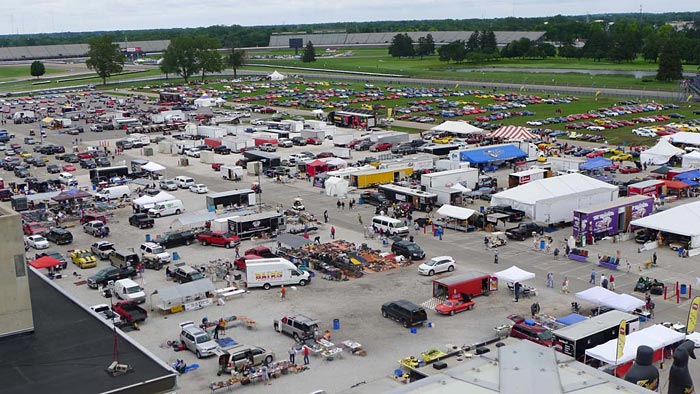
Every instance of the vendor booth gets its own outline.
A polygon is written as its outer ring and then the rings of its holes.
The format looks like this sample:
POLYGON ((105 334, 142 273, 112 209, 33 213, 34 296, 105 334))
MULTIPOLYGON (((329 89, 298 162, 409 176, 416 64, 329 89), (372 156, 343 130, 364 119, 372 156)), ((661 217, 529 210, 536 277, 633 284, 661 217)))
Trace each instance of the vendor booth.
POLYGON ((62 262, 50 256, 44 256, 37 259, 31 261, 27 264, 37 269, 46 268, 57 267, 62 265, 62 262))
POLYGON ((459 151, 459 161, 470 163, 470 167, 477 167, 486 171, 495 171, 499 165, 503 164, 509 161, 527 158, 528 154, 512 144, 502 144, 500 145, 493 145, 479 148, 469 149, 459 151))
POLYGON ((519 126, 507 125, 503 126, 491 133, 490 137, 496 139, 507 140, 530 141, 539 141, 541 137, 531 132, 529 128, 519 126))
POLYGON ((349 182, 346 180, 339 177, 330 177, 326 179, 324 184, 325 188, 325 192, 327 196, 339 197, 343 197, 347 195, 349 186, 349 182))
POLYGON ((693 151, 691 152, 686 154, 682 156, 682 167, 687 168, 700 168, 700 151, 693 151))
POLYGON ((587 159, 586 163, 581 164, 579 168, 581 170, 591 171, 604 169, 606 167, 612 166, 612 160, 602 157, 594 157, 596 158, 587 159))
MULTIPOLYGON (((632 221, 631 224, 634 228, 645 228, 658 231, 688 240, 688 255, 692 256, 700 254, 700 202, 696 201, 678 206, 643 218, 632 221)), ((663 239, 668 240, 668 235, 663 239)))
POLYGON ((160 311, 166 313, 175 313, 187 310, 195 310, 213 304, 213 298, 210 297, 216 288, 209 278, 205 278, 186 283, 158 289, 150 295, 158 295, 160 301, 157 306, 160 311))
POLYGON ((600 308, 601 307, 605 307, 625 312, 631 312, 636 309, 641 308, 645 305, 645 301, 627 294, 619 294, 599 286, 595 286, 575 294, 576 298, 580 300, 589 302, 600 308))
POLYGON ((653 362, 659 361, 668 356, 668 350, 664 349, 685 340, 686 338, 685 334, 676 331, 659 324, 655 325, 633 332, 626 336, 622 355, 618 357, 618 339, 613 339, 585 351, 586 356, 600 361, 611 366, 609 369, 614 369, 614 376, 624 376, 628 371, 632 365, 637 354, 637 348, 642 345, 651 346, 654 351, 653 362))
POLYGON ((132 200, 133 207, 136 212, 143 212, 149 209, 154 207, 156 203, 161 202, 173 200, 176 198, 165 191, 161 191, 154 196, 145 195, 136 199, 132 200))
POLYGON ((502 205, 509 205, 514 208, 524 211, 525 215, 537 222, 549 224, 572 221, 572 211, 594 205, 612 201, 618 197, 619 187, 577 173, 537 180, 493 195, 491 201, 491 206, 502 205))
POLYGON ((678 198, 684 198, 689 196, 689 192, 690 186, 689 184, 679 180, 664 180, 664 187, 666 191, 666 199, 669 196, 674 196, 678 198))
POLYGON ((167 168, 157 163, 149 161, 147 164, 141 166, 141 170, 148 173, 150 177, 155 179, 163 176, 166 169, 167 168))
POLYGON ((533 273, 523 270, 516 266, 512 266, 504 271, 495 272, 492 276, 496 277, 499 281, 503 281, 507 284, 509 291, 514 292, 516 288, 516 283, 521 284, 519 297, 527 297, 533 295, 537 295, 537 289, 526 285, 523 285, 522 282, 533 279, 537 276, 533 273))
POLYGON ((430 131, 438 133, 446 133, 458 137, 465 137, 471 135, 480 134, 484 134, 484 130, 468 123, 464 121, 446 121, 442 123, 431 128, 430 131))
POLYGON ((314 176, 318 174, 326 172, 328 169, 328 165, 324 162, 317 159, 313 161, 306 163, 306 173, 310 176, 314 176))
POLYGON ((645 151, 641 152, 640 157, 640 162, 642 163, 658 165, 667 163, 672 157, 681 155, 685 153, 685 151, 672 145, 667 139, 662 138, 655 146, 645 151))
POLYGON ((474 230, 475 228, 469 225, 467 221, 476 211, 471 209, 445 204, 437 210, 437 214, 444 217, 434 223, 449 229, 453 229, 466 232, 474 230))

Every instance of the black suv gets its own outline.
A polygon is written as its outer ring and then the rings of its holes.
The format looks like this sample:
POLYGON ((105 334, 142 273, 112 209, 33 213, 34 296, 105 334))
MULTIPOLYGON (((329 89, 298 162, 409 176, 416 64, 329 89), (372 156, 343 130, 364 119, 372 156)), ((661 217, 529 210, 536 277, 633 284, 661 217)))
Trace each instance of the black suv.
POLYGON ((299 136, 297 136, 290 139, 292 140, 293 145, 300 146, 306 146, 307 144, 307 139, 299 136))
POLYGON ((91 288, 95 289, 110 282, 135 276, 136 275, 136 271, 134 267, 129 266, 124 268, 114 267, 108 267, 101 270, 87 279, 87 285, 91 288))
POLYGON ((407 258, 413 260, 417 260, 425 258, 425 252, 416 244, 412 242, 403 240, 399 240, 394 242, 391 247, 392 253, 403 256, 407 258))
POLYGON ((0 201, 10 201, 13 194, 11 190, 9 189, 0 189, 0 201))
POLYGON ((111 166, 111 164, 109 160, 105 157, 98 157, 95 161, 96 165, 100 166, 101 167, 107 167, 111 166))
POLYGON ((427 314, 425 309, 407 300, 399 300, 392 302, 388 302, 382 305, 381 310, 382 316, 386 318, 390 318, 399 322, 406 328, 424 324, 427 320, 427 314))
POLYGON ((129 224, 136 227, 140 229, 149 228, 153 228, 155 220, 149 216, 145 213, 137 213, 129 217, 129 224))
POLYGON ((510 222, 514 222, 521 221, 525 215, 524 211, 519 210, 515 209, 510 206, 506 205, 498 205, 489 207, 488 211, 491 213, 499 213, 509 215, 508 220, 510 222))
POLYGON ((224 145, 222 145, 215 147, 213 150, 214 153, 223 155, 227 155, 231 154, 231 149, 224 145))
POLYGON ((45 234, 46 239, 59 245, 66 244, 70 244, 73 240, 73 236, 71 232, 66 229, 58 227, 54 227, 45 234))
POLYGON ((363 192, 360 198, 362 199, 364 204, 368 204, 376 206, 386 206, 391 205, 389 201, 383 193, 377 192, 363 192))
POLYGON ((187 283, 205 278, 204 274, 198 270, 190 266, 185 265, 176 268, 171 274, 174 281, 181 283, 187 283))
POLYGON ((89 158, 91 159, 80 159, 79 164, 81 168, 92 169, 96 168, 97 167, 96 163, 93 159, 89 158))
POLYGON ((162 236, 155 239, 154 242, 159 244, 165 248, 169 248, 178 246, 189 245, 195 241, 195 236, 192 232, 188 231, 182 231, 180 232, 173 232, 167 233, 162 236))

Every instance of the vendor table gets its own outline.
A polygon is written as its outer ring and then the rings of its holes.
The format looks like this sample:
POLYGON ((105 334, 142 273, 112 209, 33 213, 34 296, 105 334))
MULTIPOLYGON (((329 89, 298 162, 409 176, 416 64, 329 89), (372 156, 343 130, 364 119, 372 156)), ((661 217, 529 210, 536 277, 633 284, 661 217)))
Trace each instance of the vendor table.
POLYGON ((349 340, 346 340, 342 342, 343 347, 349 351, 353 354, 364 356, 366 353, 360 343, 349 340))

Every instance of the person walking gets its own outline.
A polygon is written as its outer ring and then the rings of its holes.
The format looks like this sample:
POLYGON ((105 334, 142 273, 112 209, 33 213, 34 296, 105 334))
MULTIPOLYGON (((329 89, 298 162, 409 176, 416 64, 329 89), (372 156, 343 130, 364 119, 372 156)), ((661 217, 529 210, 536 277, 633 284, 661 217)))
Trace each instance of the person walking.
POLYGON ((514 292, 515 298, 514 302, 519 302, 519 298, 520 294, 521 285, 519 282, 515 282, 514 287, 514 292))
POLYGON ((260 369, 260 372, 262 376, 263 381, 265 385, 271 385, 271 382, 269 378, 269 370, 267 365, 265 364, 263 364, 260 369))
POLYGON ((560 252, 558 248, 556 247, 555 247, 553 252, 554 260, 558 260, 558 257, 560 252))
POLYGON ((594 268, 593 268, 591 272, 590 277, 589 283, 594 284, 595 286, 596 280, 596 272, 594 268))
POLYGON ((656 266, 657 264, 657 256, 656 252, 654 252, 652 258, 652 262, 653 266, 656 266))
POLYGON ((606 278, 604 274, 601 274, 600 286, 604 288, 604 289, 608 289, 609 283, 608 279, 606 278))
POLYGON ((609 290, 614 291, 615 289, 615 279, 612 273, 609 278, 609 290))
POLYGON ((328 223, 328 211, 326 210, 324 210, 323 214, 325 224, 326 223, 328 223))
POLYGON ((499 262, 499 253, 498 249, 495 249, 494 252, 494 264, 498 264, 499 262))
POLYGON ((570 292, 569 287, 569 282, 568 277, 565 277, 562 283, 562 293, 567 294, 570 292))
POLYGON ((335 231, 336 233, 334 226, 332 226, 330 230, 330 235, 332 240, 336 239, 335 238, 335 231))
POLYGON ((342 201, 341 204, 341 209, 344 210, 345 210, 345 201, 342 201))
POLYGON ((228 287, 232 287, 232 280, 230 272, 227 271, 225 276, 224 279, 227 284, 228 287))
POLYGON ((283 302, 286 298, 286 295, 287 291, 284 285, 282 285, 280 291, 280 297, 283 302))
POLYGON ((291 346, 288 351, 289 355, 289 361, 293 364, 295 363, 295 359, 296 351, 295 346, 291 346))
POLYGON ((236 246, 234 250, 235 252, 235 258, 240 258, 240 251, 239 246, 236 246))
POLYGON ((540 306, 538 302, 536 302, 531 305, 531 317, 534 319, 540 312, 540 306))
POLYGON ((484 244, 485 250, 487 250, 488 252, 489 246, 489 240, 487 236, 485 236, 484 239, 484 244))
POLYGON ((337 200, 337 204, 335 205, 337 205, 337 209, 340 210, 341 208, 341 201, 339 200, 337 200))
POLYGON ((547 287, 552 288, 554 287, 554 276, 552 272, 549 272, 547 275, 547 287))
POLYGON ((629 260, 626 260, 626 272, 629 273, 631 272, 631 263, 630 265, 629 260))
POLYGON ((305 345, 304 345, 303 349, 304 365, 309 365, 309 347, 305 345))
POLYGON ((360 213, 359 212, 357 216, 359 224, 362 225, 363 223, 362 217, 360 213))

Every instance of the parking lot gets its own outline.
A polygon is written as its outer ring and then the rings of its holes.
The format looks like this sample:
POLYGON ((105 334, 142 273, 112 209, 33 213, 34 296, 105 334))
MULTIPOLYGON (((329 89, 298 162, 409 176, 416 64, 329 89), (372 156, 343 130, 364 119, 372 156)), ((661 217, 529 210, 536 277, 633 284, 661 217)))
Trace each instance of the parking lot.
MULTIPOLYGON (((531 301, 526 298, 515 304, 504 285, 488 297, 475 298, 476 309, 448 318, 428 310, 431 327, 423 326, 414 334, 397 323, 381 317, 380 306, 385 302, 403 298, 419 304, 431 299, 433 278, 417 275, 417 264, 407 267, 369 274, 346 281, 328 281, 317 275, 308 286, 290 288, 284 301, 280 299, 279 289, 251 291, 222 305, 164 316, 153 306, 157 301, 156 289, 169 286, 164 271, 147 270, 137 281, 144 287, 148 296, 145 305, 150 317, 137 330, 127 333, 169 365, 180 359, 200 367, 183 375, 179 382, 183 392, 206 392, 209 383, 216 381, 217 361, 215 357, 198 360, 192 352, 175 352, 164 344, 179 337, 179 322, 190 320, 198 324, 204 316, 211 320, 231 316, 244 316, 257 322, 252 330, 243 326, 227 328, 225 335, 241 343, 260 346, 275 352, 277 359, 285 359, 293 339, 273 331, 272 321, 287 314, 304 314, 321 320, 321 330, 329 329, 336 344, 347 339, 361 343, 368 353, 365 357, 349 355, 330 361, 312 357, 310 371, 272 381, 274 386, 283 385, 288 392, 303 393, 323 388, 329 393, 343 392, 358 383, 357 392, 375 392, 397 385, 390 377, 398 359, 433 348, 474 343, 493 337, 494 327, 508 322, 506 318, 511 313, 528 314, 531 301), (333 329, 334 318, 339 320, 340 329, 333 329), (373 389, 364 391, 362 381, 373 389)), ((441 240, 433 236, 429 231, 410 231, 428 256, 451 255, 457 262, 455 274, 475 270, 490 273, 516 265, 538 275, 530 284, 538 289, 537 299, 544 313, 556 316, 569 313, 574 292, 586 289, 592 264, 558 258, 533 250, 531 242, 511 241, 499 249, 499 265, 494 264, 493 251, 484 249, 483 232, 464 233, 447 230, 441 240), (562 296, 559 286, 564 276, 569 277, 572 294, 562 296), (545 286, 548 271, 555 274, 555 288, 545 286)), ((302 198, 308 211, 319 218, 328 210, 329 222, 320 224, 317 234, 323 243, 329 241, 331 225, 336 229, 336 238, 386 251, 390 248, 378 240, 365 238, 358 214, 368 223, 374 214, 374 207, 359 204, 352 209, 336 209, 337 198, 328 197, 310 183, 300 179, 284 184, 262 177, 260 198, 266 209, 290 206, 295 197, 302 198)), ((615 255, 617 250, 632 264, 632 272, 615 272, 617 290, 630 293, 641 272, 666 283, 679 282, 694 285, 700 274, 694 265, 697 258, 680 259, 670 250, 658 249, 659 266, 645 271, 640 264, 650 258, 649 253, 639 254, 634 240, 617 243, 606 240, 589 247, 591 255, 615 255)), ((180 166, 180 156, 160 153, 145 158, 142 150, 132 149, 115 156, 112 165, 129 164, 132 159, 149 159, 166 167, 165 177, 190 176, 213 192, 249 187, 259 179, 245 174, 238 183, 226 181, 208 165, 190 157, 189 166, 180 166)), ((155 228, 140 230, 127 224, 132 208, 127 204, 113 211, 108 223, 111 230, 108 240, 121 248, 137 248, 147 239, 180 227, 176 215, 156 219, 155 228)), ((86 306, 110 302, 82 282, 109 263, 100 260, 95 268, 82 270, 71 264, 63 278, 55 281, 86 306)), ((48 130, 45 142, 84 148, 92 145, 113 148, 117 140, 125 137, 125 131, 91 132, 87 130, 75 137, 48 130)), ((217 259, 233 259, 233 250, 196 244, 174 248, 183 263, 201 265, 217 259)), ((656 299, 656 321, 682 321, 686 318, 688 303, 656 299)), ((67 223, 75 238, 72 244, 50 247, 62 253, 78 248, 87 248, 98 239, 82 232, 78 225, 67 223)), ((185 190, 170 192, 183 202, 187 212, 206 210, 205 197, 185 190)), ((321 152, 331 149, 333 141, 325 140, 322 145, 278 149, 282 158, 303 151, 321 152)), ((19 144, 37 124, 6 125, 19 144)), ((275 250, 276 242, 268 240, 247 240, 240 245, 241 251, 257 245, 266 245, 275 250)), ((78 168, 74 173, 81 187, 90 187, 87 170, 78 168)), ((572 234, 570 227, 550 233, 557 243, 572 234)), ((218 162, 233 164, 241 155, 216 156, 218 162)), ((40 179, 48 179, 45 168, 31 168, 30 173, 40 179)), ((501 185, 507 184, 508 169, 494 173, 501 185)), ((270 391, 261 384, 244 388, 250 392, 270 391)), ((13 173, 1 170, 6 184, 16 179, 13 173)), ((353 161, 375 153, 353 152, 353 161)), ((620 180, 632 179, 637 174, 617 174, 620 180)), ((488 202, 477 200, 473 207, 477 209, 488 202)), ((351 192, 346 199, 359 198, 359 192, 351 192)), ((225 282, 217 280, 217 287, 225 287, 225 282)), ((597 273, 608 272, 596 266, 597 273)), ((59 162, 51 157, 49 163, 59 162)))

